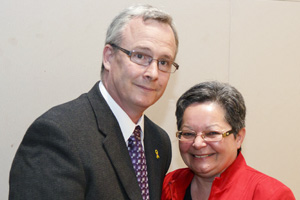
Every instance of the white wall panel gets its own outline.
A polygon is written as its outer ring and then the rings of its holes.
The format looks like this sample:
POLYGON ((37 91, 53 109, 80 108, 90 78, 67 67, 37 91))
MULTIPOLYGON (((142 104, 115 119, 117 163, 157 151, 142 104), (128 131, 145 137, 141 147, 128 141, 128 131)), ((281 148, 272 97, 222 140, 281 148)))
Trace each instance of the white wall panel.
POLYGON ((196 83, 208 80, 218 80, 228 82, 237 87, 244 95, 248 109, 247 120, 247 134, 243 149, 246 159, 250 165, 278 179, 290 187, 298 198, 300 198, 300 178, 299 171, 300 165, 299 136, 300 90, 300 1, 244 0, 198 0, 182 1, 176 0, 128 1, 118 0, 102 1, 90 0, 84 1, 76 0, 68 1, 1 0, 0 5, 0 111, 0 156, 1 162, 0 199, 7 199, 8 189, 8 176, 12 160, 27 128, 36 118, 51 107, 70 100, 89 90, 99 78, 105 34, 107 27, 114 16, 125 7, 138 2, 147 2, 166 10, 173 16, 178 30, 180 43, 177 60, 181 69, 172 75, 165 96, 146 112, 153 120, 164 128, 170 135, 173 147, 173 157, 170 171, 184 166, 179 154, 175 132, 175 103, 181 94, 196 83))

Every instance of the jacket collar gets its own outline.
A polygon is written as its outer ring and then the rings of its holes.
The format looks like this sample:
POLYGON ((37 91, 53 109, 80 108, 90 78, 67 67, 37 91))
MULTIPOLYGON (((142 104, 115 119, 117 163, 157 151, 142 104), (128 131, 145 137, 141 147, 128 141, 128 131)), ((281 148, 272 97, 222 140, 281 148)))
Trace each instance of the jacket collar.
POLYGON ((236 159, 234 161, 220 176, 221 177, 216 177, 213 183, 213 186, 218 188, 222 190, 227 188, 230 187, 230 186, 236 178, 237 174, 239 174, 239 172, 245 165, 246 167, 246 162, 241 152, 240 152, 236 159))
POLYGON ((132 165, 130 157, 128 153, 127 147, 118 123, 115 117, 100 92, 98 87, 99 83, 98 81, 94 86, 88 93, 88 99, 92 107, 97 123, 99 132, 105 137, 103 141, 103 147, 111 161, 112 164, 127 194, 130 199, 142 199, 141 194, 136 192, 140 190, 139 186, 137 181, 131 181, 136 179, 135 173, 132 165))
POLYGON ((192 180, 194 176, 194 173, 188 168, 183 168, 177 170, 173 173, 171 178, 168 183, 167 182, 169 188, 168 189, 170 192, 171 197, 172 195, 172 199, 184 199, 185 194, 188 187, 191 183, 192 180))
MULTIPOLYGON (((186 190, 190 184, 194 176, 194 173, 188 168, 185 168, 174 171, 168 183, 168 186, 171 193, 170 193, 174 199, 183 199, 186 192, 186 190)), ((213 187, 218 188, 218 190, 223 190, 227 188, 232 184, 235 177, 239 172, 246 164, 246 162, 242 154, 240 152, 239 154, 233 163, 222 173, 220 177, 216 177, 213 183, 213 187)))

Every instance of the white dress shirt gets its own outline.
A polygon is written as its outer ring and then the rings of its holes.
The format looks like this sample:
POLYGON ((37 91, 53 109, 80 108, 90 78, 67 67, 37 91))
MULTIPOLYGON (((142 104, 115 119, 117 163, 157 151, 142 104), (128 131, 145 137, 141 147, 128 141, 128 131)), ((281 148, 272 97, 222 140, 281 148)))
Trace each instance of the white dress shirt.
POLYGON ((102 95, 106 101, 112 111, 118 122, 120 127, 125 141, 127 146, 128 146, 128 140, 137 125, 139 125, 141 128, 141 141, 144 148, 144 114, 142 115, 137 124, 134 123, 126 113, 115 101, 110 95, 104 86, 101 80, 99 83, 99 88, 102 95))

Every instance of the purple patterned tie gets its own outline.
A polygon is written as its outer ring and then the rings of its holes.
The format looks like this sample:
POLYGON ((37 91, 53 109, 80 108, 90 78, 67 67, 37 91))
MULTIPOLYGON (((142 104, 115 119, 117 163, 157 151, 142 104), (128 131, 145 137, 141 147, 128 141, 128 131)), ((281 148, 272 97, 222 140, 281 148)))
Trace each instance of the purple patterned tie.
POLYGON ((133 133, 128 140, 128 149, 136 175, 139 185, 141 189, 141 193, 144 200, 149 200, 148 178, 147 175, 147 168, 145 156, 142 144, 140 140, 141 129, 140 126, 136 126, 134 131, 133 133))

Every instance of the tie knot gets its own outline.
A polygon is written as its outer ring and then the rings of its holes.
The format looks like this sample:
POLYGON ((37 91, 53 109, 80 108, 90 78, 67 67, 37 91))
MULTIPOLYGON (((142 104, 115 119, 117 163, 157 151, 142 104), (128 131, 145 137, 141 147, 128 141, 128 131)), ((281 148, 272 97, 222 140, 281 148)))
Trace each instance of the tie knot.
POLYGON ((133 133, 135 137, 139 140, 140 140, 141 129, 140 126, 136 126, 133 133))

